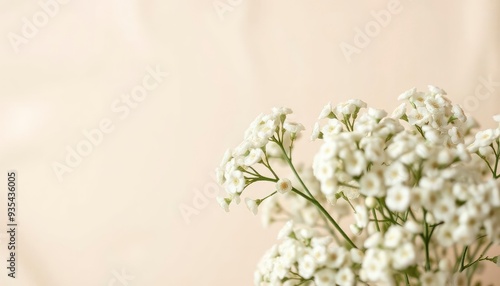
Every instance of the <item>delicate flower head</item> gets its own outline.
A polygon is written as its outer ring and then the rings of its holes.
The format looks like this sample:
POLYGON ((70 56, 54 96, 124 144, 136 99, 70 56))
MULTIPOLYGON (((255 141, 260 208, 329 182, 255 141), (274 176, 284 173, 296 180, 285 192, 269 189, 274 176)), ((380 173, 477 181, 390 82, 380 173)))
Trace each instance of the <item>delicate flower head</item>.
POLYGON ((292 184, 290 180, 286 178, 280 178, 276 184, 276 188, 279 193, 283 194, 288 192, 292 190, 292 184))
POLYGON ((255 215, 257 215, 258 211, 258 207, 260 203, 258 200, 251 199, 249 198, 245 198, 245 202, 248 209, 255 215))
POLYGON ((225 212, 229 212, 229 203, 232 201, 229 199, 224 198, 220 197, 217 197, 216 199, 219 204, 225 211, 225 212))

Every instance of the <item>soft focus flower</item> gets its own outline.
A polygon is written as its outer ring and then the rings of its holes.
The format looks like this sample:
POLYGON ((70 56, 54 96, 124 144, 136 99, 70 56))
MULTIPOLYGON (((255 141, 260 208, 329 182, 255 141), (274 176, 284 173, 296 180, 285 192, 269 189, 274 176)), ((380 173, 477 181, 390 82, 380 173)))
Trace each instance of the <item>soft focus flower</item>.
POLYGON ((258 201, 249 198, 245 198, 245 202, 248 209, 255 215, 258 213, 258 201))
POLYGON ((227 199, 220 197, 216 197, 217 201, 221 207, 222 208, 227 212, 229 212, 229 204, 230 200, 229 199, 229 203, 227 199))
POLYGON ((387 193, 386 202, 388 208, 393 211, 398 212, 402 212, 407 210, 410 203, 410 191, 408 187, 401 185, 395 185, 388 189, 387 193))

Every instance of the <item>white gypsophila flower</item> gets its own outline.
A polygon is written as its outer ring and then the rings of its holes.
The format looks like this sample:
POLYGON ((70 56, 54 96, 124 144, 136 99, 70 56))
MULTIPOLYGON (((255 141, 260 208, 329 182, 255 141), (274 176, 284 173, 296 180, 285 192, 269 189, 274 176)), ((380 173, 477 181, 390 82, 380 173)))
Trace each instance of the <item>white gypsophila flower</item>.
POLYGON ((423 232, 421 224, 418 223, 412 220, 407 220, 404 225, 405 230, 413 234, 419 234, 423 232))
POLYGON ((359 99, 351 99, 346 102, 348 104, 349 104, 353 105, 358 108, 365 108, 367 107, 367 103, 359 99))
POLYGON ((449 247, 453 245, 454 243, 453 233, 454 227, 452 224, 444 224, 437 229, 437 241, 441 246, 445 247, 449 247))
POLYGON ((292 134, 296 134, 306 129, 304 127, 302 124, 293 122, 286 121, 283 123, 283 127, 284 129, 292 134))
POLYGON ((327 250, 327 257, 326 266, 332 268, 339 268, 343 266, 347 261, 348 255, 349 253, 345 248, 337 246, 329 246, 327 250))
POLYGON ((245 198, 245 202, 248 209, 255 215, 257 215, 258 211, 258 205, 259 207, 258 201, 249 198, 245 198))
POLYGON ((442 89, 436 86, 430 85, 428 85, 428 88, 431 93, 434 94, 446 95, 447 93, 442 89))
POLYGON ((434 115, 441 115, 444 113, 445 103, 444 99, 439 96, 435 96, 437 97, 427 97, 424 101, 426 107, 429 112, 434 115))
POLYGON ((412 125, 416 125, 421 126, 428 122, 429 121, 431 117, 429 111, 424 107, 418 107, 415 109, 410 110, 407 114, 409 123, 412 125))
POLYGON ((312 247, 319 246, 327 246, 332 242, 333 238, 329 236, 324 236, 326 237, 313 237, 311 240, 311 245, 312 247))
POLYGON ((499 137, 496 131, 492 129, 485 129, 487 130, 480 131, 475 135, 475 139, 474 144, 479 147, 485 147, 490 145, 495 140, 499 137))
POLYGON ((283 194, 288 192, 292 190, 292 184, 290 180, 286 178, 280 178, 276 184, 276 189, 279 193, 283 194))
POLYGON ((331 178, 321 181, 321 190, 324 195, 328 197, 334 196, 334 195, 337 191, 338 187, 338 183, 336 179, 334 178, 331 178))
POLYGON ((386 273, 390 260, 388 253, 384 250, 376 248, 371 248, 366 251, 364 259, 362 264, 362 268, 364 271, 365 276, 366 274, 367 281, 376 282, 380 281, 385 280, 386 273))
POLYGON ((300 276, 301 276, 305 279, 310 279, 313 275, 315 271, 317 266, 315 261, 313 257, 311 255, 307 254, 299 258, 298 263, 298 268, 300 276))
POLYGON ((372 132, 379 126, 378 123, 380 120, 373 117, 368 114, 364 113, 355 121, 354 128, 355 132, 357 132, 365 134, 372 132))
POLYGON ((251 166, 261 161, 263 156, 264 156, 264 153, 261 148, 254 148, 256 149, 252 149, 249 153, 244 159, 244 165, 247 166, 251 166))
POLYGON ((351 248, 353 249, 350 249, 350 256, 351 258, 354 263, 361 264, 363 260, 364 254, 361 250, 355 248, 351 248))
POLYGON ((232 157, 240 157, 244 155, 251 149, 252 149, 252 143, 248 141, 243 141, 235 148, 234 149, 232 153, 232 157))
POLYGON ((386 155, 384 150, 385 146, 385 143, 383 139, 378 137, 363 137, 360 142, 360 146, 364 151, 364 155, 367 161, 374 163, 381 163, 385 161, 386 159, 386 155))
POLYGON ((406 100, 410 98, 416 94, 417 89, 415 87, 406 91, 399 95, 397 99, 400 100, 406 100))
POLYGON ((402 103, 392 112, 391 117, 398 119, 402 117, 406 114, 407 105, 404 101, 404 103, 402 103))
POLYGON ((380 232, 376 232, 372 234, 364 241, 364 247, 369 249, 378 247, 380 245, 383 243, 383 237, 381 233, 380 232))
POLYGON ((333 112, 333 109, 331 104, 329 101, 329 103, 325 105, 320 113, 319 117, 317 118, 320 119, 327 118, 331 116, 333 112))
POLYGON ((416 92, 409 100, 412 104, 418 108, 419 107, 425 107, 424 100, 425 102, 425 99, 428 95, 422 92, 416 92))
POLYGON ((435 272, 437 273, 431 272, 424 272, 420 277, 420 282, 422 286, 440 286, 445 285, 446 281, 446 274, 441 272, 435 272))
POLYGON ((378 203, 376 199, 373 197, 367 197, 365 200, 365 205, 368 209, 372 209, 376 207, 378 203))
POLYGON ((385 110, 373 108, 369 107, 367 111, 368 111, 368 115, 377 120, 378 121, 387 116, 387 112, 385 110))
POLYGON ((500 123, 500 114, 496 114, 498 115, 494 115, 493 118, 494 121, 500 123))
POLYGON ((220 164, 219 166, 222 167, 224 167, 229 161, 232 157, 232 151, 231 149, 227 149, 224 154, 220 164))
POLYGON ((440 174, 436 172, 429 172, 424 178, 423 176, 419 182, 419 185, 421 188, 433 191, 437 191, 442 189, 444 185, 444 181, 440 174))
POLYGON ((302 228, 296 233, 299 238, 299 239, 308 240, 312 238, 314 234, 313 230, 309 228, 302 228))
POLYGON ((361 178, 360 185, 360 191, 363 195, 367 196, 376 197, 381 197, 385 195, 385 187, 383 183, 383 179, 380 177, 378 173, 374 172, 368 172, 361 178))
POLYGON ((241 193, 245 185, 245 179, 243 173, 240 171, 234 171, 229 174, 225 183, 225 188, 227 192, 232 194, 241 193))
POLYGON ((317 271, 314 275, 314 281, 316 286, 328 286, 335 285, 335 280, 336 274, 334 270, 328 268, 324 268, 322 269, 317 271))
POLYGON ((400 245, 404 237, 404 232, 403 234, 404 229, 400 226, 396 225, 391 225, 393 226, 390 226, 386 233, 385 232, 383 243, 385 247, 390 248, 395 248, 400 245))
POLYGON ((353 114, 357 108, 357 106, 351 103, 345 102, 343 103, 341 103, 334 107, 334 112, 337 116, 338 117, 342 118, 345 116, 347 116, 353 114))
POLYGON ((404 165, 398 162, 394 162, 385 169, 384 174, 384 179, 386 184, 390 186, 398 185, 403 183, 407 181, 409 177, 409 173, 404 165))
POLYGON ((291 268, 295 262, 297 262, 298 257, 301 253, 300 252, 300 243, 295 240, 288 239, 283 242, 283 243, 279 245, 278 250, 279 253, 282 260, 283 265, 284 265, 289 268, 291 268))
POLYGON ((336 283, 340 286, 353 286, 355 282, 355 277, 353 271, 348 267, 344 267, 340 269, 336 276, 336 283))
POLYGON ((275 259, 273 273, 275 277, 275 278, 271 280, 275 280, 274 281, 278 280, 282 280, 286 275, 288 271, 288 269, 284 263, 282 257, 278 257, 280 258, 275 259))
POLYGON ((407 186, 399 185, 395 185, 388 189, 387 193, 386 202, 387 207, 392 211, 399 212, 403 212, 407 210, 409 206, 411 196, 410 195, 410 190, 407 186))
POLYGON ((326 246, 320 245, 316 245, 311 249, 310 253, 315 260, 318 266, 323 266, 327 260, 328 256, 327 258, 326 246))
POLYGON ((231 202, 235 202, 238 205, 240 202, 241 201, 240 194, 236 193, 234 194, 230 194, 229 193, 231 202))
POLYGON ((362 233, 362 229, 360 228, 355 224, 350 224, 349 227, 352 233, 353 234, 357 236, 358 236, 362 233))
POLYGON ((366 168, 367 163, 365 158, 363 152, 359 151, 360 150, 356 150, 353 152, 348 152, 344 158, 344 167, 347 173, 352 176, 358 176, 362 174, 366 168))
POLYGON ((369 218, 367 209, 363 206, 362 205, 358 205, 355 207, 355 211, 354 218, 355 216, 356 225, 360 228, 365 228, 368 224, 369 218))
POLYGON ((460 121, 465 122, 467 118, 462 108, 457 104, 453 104, 452 106, 452 110, 453 116, 454 117, 460 121))
POLYGON ((433 214, 438 221, 444 221, 446 222, 451 220, 455 213, 455 209, 456 207, 454 198, 450 195, 442 195, 438 200, 433 209, 433 214))
POLYGON ((342 123, 338 120, 334 118, 335 119, 329 119, 326 125, 324 125, 321 129, 321 133, 322 133, 324 137, 331 137, 335 135, 339 134, 344 131, 343 130, 344 127, 342 123))
POLYGON ((215 175, 216 181, 219 185, 223 185, 225 182, 225 172, 223 168, 221 167, 217 167, 215 170, 215 175))
POLYGON ((320 128, 321 130, 319 122, 316 122, 314 125, 313 130, 311 136, 311 140, 313 141, 319 138, 321 133, 320 128))
POLYGON ((216 197, 216 199, 221 208, 225 210, 225 212, 229 212, 229 202, 231 201, 225 198, 220 197, 216 197))
POLYGON ((272 113, 275 115, 281 116, 282 115, 287 115, 293 113, 293 110, 289 108, 285 107, 273 107, 272 109, 272 113))
POLYGON ((293 231, 294 224, 292 219, 285 224, 278 234, 277 240, 285 239, 284 238, 289 236, 293 231))
POLYGON ((396 248, 394 252, 392 253, 393 257, 392 261, 392 265, 395 269, 400 270, 406 269, 408 267, 414 264, 416 259, 416 254, 415 249, 413 244, 409 242, 407 242, 402 245, 396 248))

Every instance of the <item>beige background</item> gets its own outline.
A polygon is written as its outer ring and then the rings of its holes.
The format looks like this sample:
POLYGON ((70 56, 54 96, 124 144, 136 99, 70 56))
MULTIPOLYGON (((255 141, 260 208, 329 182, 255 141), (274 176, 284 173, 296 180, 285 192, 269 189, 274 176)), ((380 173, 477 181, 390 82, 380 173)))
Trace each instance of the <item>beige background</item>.
MULTIPOLYGON (((428 83, 443 87, 454 101, 468 105, 467 110, 487 126, 493 125, 489 118, 500 111, 500 86, 495 86, 488 95, 478 96, 475 89, 483 90, 481 77, 500 82, 500 1, 400 1, 400 12, 392 15, 390 21, 370 38, 370 43, 347 60, 339 46, 343 42, 353 45, 357 28, 364 29, 374 18, 371 12, 387 9, 388 0, 348 4, 344 1, 297 1, 201 0, 165 1, 158 0, 72 1, 59 5, 59 11, 31 37, 17 47, 9 39, 13 33, 22 36, 23 16, 30 21, 42 9, 37 1, 0 2, 0 134, 2 183, 8 170, 15 169, 19 172, 18 278, 6 280, 6 267, 0 266, 0 285, 131 285, 250 285, 255 265, 262 254, 274 241, 276 229, 261 230, 259 219, 251 215, 243 205, 232 208, 230 215, 225 214, 211 198, 208 203, 198 198, 196 214, 184 219, 178 207, 193 206, 198 190, 214 191, 213 171, 225 149, 239 143, 248 124, 257 114, 277 105, 286 105, 296 110, 295 118, 310 128, 322 106, 329 101, 337 102, 356 96, 377 107, 394 108, 398 93, 414 86, 424 89, 428 83), (64 163, 68 145, 73 148, 85 139, 82 131, 96 128, 107 117, 115 127, 60 183, 53 169, 54 162, 64 163), (171 74, 123 119, 110 106, 140 84, 149 66, 157 66, 171 74), (222 14, 214 9, 214 4, 228 8, 222 14), (130 277, 128 281, 119 277, 122 270, 130 277)), ((5 188, 0 193, 0 259, 5 262, 5 188)), ((309 158, 317 146, 303 140, 297 147, 302 158, 309 158)), ((499 270, 489 267, 490 280, 499 270)))

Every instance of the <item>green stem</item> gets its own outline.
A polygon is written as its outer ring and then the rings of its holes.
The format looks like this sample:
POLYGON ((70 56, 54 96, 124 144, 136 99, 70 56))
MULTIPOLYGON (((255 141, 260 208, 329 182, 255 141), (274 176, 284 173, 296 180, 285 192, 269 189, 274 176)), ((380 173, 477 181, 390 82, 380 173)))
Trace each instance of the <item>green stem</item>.
POLYGON ((465 269, 464 266, 465 258, 468 250, 468 246, 465 246, 462 253, 461 258, 460 267, 459 272, 461 272, 465 269))
POLYGON ((424 214, 423 218, 424 226, 424 233, 423 238, 425 246, 425 250, 426 260, 425 269, 426 271, 430 271, 431 269, 430 263, 429 244, 430 239, 428 225, 426 220, 427 212, 424 208, 424 214))
POLYGON ((314 197, 305 184, 302 179, 299 175, 295 167, 288 156, 284 148, 282 143, 273 138, 272 141, 276 142, 283 153, 288 164, 301 185, 309 196, 306 196, 301 192, 294 188, 293 189, 295 192, 307 199, 315 205, 342 236, 351 247, 357 248, 355 244, 352 241, 333 218, 326 210, 314 197))
POLYGON ((338 224, 331 216, 322 205, 313 198, 310 197, 304 194, 295 188, 292 188, 292 191, 303 197, 315 205, 323 214, 327 219, 335 228, 341 235, 351 247, 356 248, 358 248, 356 246, 338 224))
POLYGON ((380 228, 376 212, 375 208, 373 208, 372 211, 373 214, 376 222, 376 227, 378 232, 380 232, 380 228))
POLYGON ((405 273, 405 282, 407 286, 411 285, 410 284, 410 283, 409 279, 408 274, 405 273))

